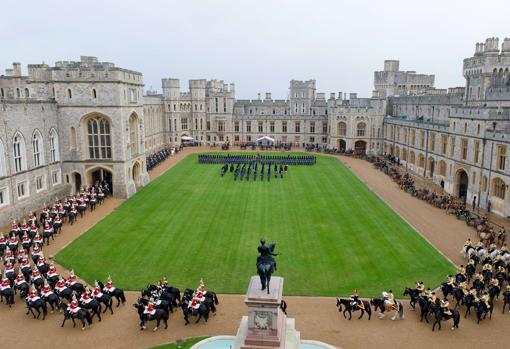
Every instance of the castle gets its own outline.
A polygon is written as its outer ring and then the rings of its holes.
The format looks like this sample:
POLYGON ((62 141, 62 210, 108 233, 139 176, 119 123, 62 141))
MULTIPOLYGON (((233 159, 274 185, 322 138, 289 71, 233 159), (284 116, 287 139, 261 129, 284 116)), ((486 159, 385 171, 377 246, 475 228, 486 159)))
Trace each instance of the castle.
POLYGON ((143 93, 143 77, 141 73, 117 67, 112 63, 100 62, 94 57, 81 57, 79 62, 56 62, 54 67, 44 64, 28 64, 28 75, 22 75, 21 64, 15 63, 0 79, 0 222, 4 223, 42 205, 52 198, 71 193, 98 180, 105 180, 111 183, 114 195, 128 198, 149 181, 145 163, 147 155, 167 145, 179 145, 183 139, 192 139, 200 144, 252 142, 265 135, 283 143, 291 143, 297 146, 312 144, 345 150, 350 149, 373 154, 393 154, 408 169, 441 185, 445 190, 470 202, 476 197, 476 204, 504 216, 510 215, 510 204, 507 186, 510 182, 506 158, 510 129, 510 39, 504 39, 501 49, 497 38, 489 38, 483 43, 477 43, 474 55, 464 60, 463 69, 466 86, 439 90, 434 87, 435 75, 418 74, 414 71, 400 71, 399 60, 384 61, 384 70, 374 73, 374 90, 371 98, 360 98, 354 93, 317 93, 315 80, 290 82, 289 99, 273 99, 270 92, 251 100, 236 100, 235 85, 216 80, 190 80, 188 91, 182 92, 179 79, 162 79, 162 93, 143 93))

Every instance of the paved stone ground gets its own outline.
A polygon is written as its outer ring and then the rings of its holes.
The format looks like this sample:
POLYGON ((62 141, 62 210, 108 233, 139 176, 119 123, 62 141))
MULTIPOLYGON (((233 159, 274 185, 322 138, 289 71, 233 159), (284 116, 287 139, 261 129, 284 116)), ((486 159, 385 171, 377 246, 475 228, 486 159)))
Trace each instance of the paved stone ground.
MULTIPOLYGON (((242 315, 246 312, 242 295, 220 295, 220 303, 217 315, 212 317, 208 323, 192 324, 185 326, 180 310, 171 315, 168 330, 160 329, 155 333, 150 330, 155 325, 151 323, 146 331, 139 331, 137 316, 131 304, 136 301, 137 293, 127 292, 127 304, 115 310, 115 315, 105 314, 101 323, 95 320, 92 328, 82 331, 67 322, 64 328, 59 328, 63 317, 60 313, 49 314, 45 321, 35 320, 25 314, 25 308, 19 300, 12 310, 0 303, 0 327, 4 335, 2 341, 4 345, 22 345, 26 347, 56 348, 83 347, 110 348, 143 348, 184 338, 206 335, 235 335, 242 315)), ((507 344, 510 313, 501 315, 501 302, 497 303, 493 318, 477 325, 472 317, 461 320, 459 331, 450 331, 451 322, 443 324, 443 331, 432 333, 431 326, 419 322, 418 315, 410 311, 406 302, 405 319, 401 321, 380 320, 375 317, 370 320, 345 320, 337 311, 334 298, 320 297, 287 297, 289 316, 294 317, 302 338, 320 340, 345 348, 429 348, 433 347, 464 348, 469 345, 503 347, 507 344)), ((475 238, 475 231, 453 217, 405 193, 387 176, 372 168, 371 164, 357 159, 341 157, 342 161, 364 182, 442 252, 455 263, 464 262, 458 251, 468 236, 475 238)), ((56 252, 115 209, 123 200, 110 198, 96 211, 87 213, 86 218, 72 226, 65 226, 62 234, 45 250, 47 255, 56 252)), ((163 173, 188 154, 209 149, 205 148, 187 148, 162 164, 151 173, 152 178, 163 173)))

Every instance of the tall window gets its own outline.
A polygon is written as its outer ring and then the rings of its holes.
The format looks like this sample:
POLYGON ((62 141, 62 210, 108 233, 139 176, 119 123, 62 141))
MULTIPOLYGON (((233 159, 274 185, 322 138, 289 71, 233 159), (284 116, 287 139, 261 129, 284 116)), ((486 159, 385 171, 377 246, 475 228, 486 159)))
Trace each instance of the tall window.
POLYGON ((43 163, 43 155, 42 138, 41 134, 37 131, 35 131, 33 135, 32 141, 33 155, 34 167, 38 167, 42 165, 43 163))
POLYGON ((310 133, 315 133, 315 122, 311 122, 310 125, 310 133))
POLYGON ((186 118, 181 118, 181 129, 183 130, 187 130, 188 128, 188 119, 186 118))
POLYGON ((263 132, 263 122, 258 122, 258 132, 261 133, 263 132))
POLYGON ((138 134, 137 130, 138 120, 137 116, 134 114, 132 114, 129 119, 130 139, 130 147, 132 154, 138 154, 138 143, 137 138, 138 140, 137 134, 138 134))
POLYGON ((246 125, 246 132, 251 132, 251 123, 249 120, 246 125))
POLYGON ((474 158, 474 160, 473 158, 474 163, 478 163, 479 157, 479 155, 480 141, 475 141, 473 154, 474 158))
POLYGON ((275 122, 271 121, 273 122, 270 122, 270 132, 273 133, 275 132, 275 122))
POLYGON ((416 136, 415 138, 416 134, 416 131, 413 129, 411 129, 411 145, 413 145, 414 147, 415 143, 416 139, 415 140, 416 136))
POLYGON ((462 160, 466 160, 467 159, 468 147, 468 140, 463 138, 462 140, 461 138, 461 156, 462 160))
POLYGON ((0 139, 0 177, 6 176, 7 174, 7 169, 5 157, 5 150, 2 142, 0 139))
POLYGON ((441 135, 441 154, 446 154, 447 148, 447 135, 441 135))
POLYGON ((70 130, 70 148, 71 150, 75 150, 77 145, 77 140, 76 129, 73 127, 71 127, 70 130))
POLYGON ((439 163, 439 174, 442 176, 446 176, 446 162, 442 160, 439 163))
MULTIPOLYGON (((323 133, 327 133, 328 131, 328 126, 327 122, 323 122, 322 125, 322 131, 323 133)), ((327 109, 326 112, 327 114, 327 109)))
POLYGON ((96 89, 92 89, 92 98, 95 99, 97 98, 97 94, 96 89))
POLYGON ((455 152, 455 137, 451 137, 450 148, 450 157, 452 157, 453 159, 455 152))
POLYGON ((422 129, 422 131, 420 131, 420 148, 423 149, 424 149, 425 145, 425 133, 422 129))
POLYGON ((72 93, 71 89, 68 89, 67 91, 67 95, 70 100, 72 97, 72 93))
POLYGON ((337 126, 337 131, 339 136, 345 136, 346 134, 346 123, 344 122, 339 122, 337 126))
POLYGON ((298 133, 300 132, 300 122, 296 122, 295 125, 295 132, 298 133))
POLYGON ((89 158, 94 159, 112 159, 111 144, 111 129, 110 124, 108 120, 102 117, 96 117, 88 120, 87 123, 88 148, 89 150, 89 158))
POLYGON ((357 136, 360 137, 364 137, 366 132, 366 124, 363 122, 359 122, 357 126, 357 136))
POLYGON ((285 133, 287 132, 287 122, 282 122, 282 132, 285 133))
POLYGON ((50 132, 49 144, 50 148, 50 162, 54 162, 59 161, 59 149, 58 136, 55 130, 53 128, 50 132))
POLYGON ((506 156, 506 146, 502 145, 498 145, 497 148, 497 169, 500 170, 505 170, 506 156))
POLYGON ((435 151, 435 147, 436 139, 435 133, 430 133, 429 146, 429 151, 433 152, 435 151))
POLYGON ((403 131, 403 143, 406 144, 407 142, 407 128, 404 128, 403 131))
POLYGON ((224 132, 225 130, 224 121, 218 121, 218 125, 217 123, 218 128, 218 132, 224 132))
POLYGON ((21 134, 17 133, 14 138, 13 141, 13 156, 14 166, 15 172, 19 172, 25 170, 26 168, 26 161, 25 144, 23 138, 21 134))
POLYGON ((234 130, 235 132, 239 132, 239 123, 237 120, 234 124, 234 130))
POLYGON ((499 178, 496 177, 492 182, 492 195, 493 195, 501 199, 504 199, 505 195, 505 191, 506 187, 505 183, 499 178))

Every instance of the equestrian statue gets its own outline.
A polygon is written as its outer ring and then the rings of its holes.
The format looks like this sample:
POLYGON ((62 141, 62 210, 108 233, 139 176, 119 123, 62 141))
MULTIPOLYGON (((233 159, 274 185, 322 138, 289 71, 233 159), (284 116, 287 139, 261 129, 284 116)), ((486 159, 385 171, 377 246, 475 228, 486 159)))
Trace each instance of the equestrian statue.
POLYGON ((257 271, 261 281, 262 287, 262 291, 267 289, 267 294, 271 293, 269 287, 271 276, 276 269, 276 262, 273 256, 277 256, 279 254, 273 253, 276 245, 275 243, 271 243, 266 247, 266 240, 262 239, 258 248, 259 255, 257 258, 257 271))

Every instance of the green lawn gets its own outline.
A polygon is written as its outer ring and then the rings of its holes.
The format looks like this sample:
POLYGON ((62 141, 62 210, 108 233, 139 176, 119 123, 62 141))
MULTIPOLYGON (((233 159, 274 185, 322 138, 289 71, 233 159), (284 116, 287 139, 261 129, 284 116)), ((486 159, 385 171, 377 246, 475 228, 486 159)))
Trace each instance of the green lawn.
POLYGON ((417 280, 423 280, 427 286, 437 286, 446 275, 454 270, 453 266, 335 158, 319 156, 315 166, 290 166, 288 175, 283 179, 260 182, 234 182, 230 173, 223 178, 219 175, 220 165, 198 165, 196 155, 190 155, 169 171, 151 183, 85 234, 73 242, 56 256, 57 261, 91 283, 96 279, 104 280, 111 273, 115 286, 136 291, 168 274, 169 283, 180 288, 196 287, 200 278, 204 278, 207 288, 222 293, 244 294, 250 277, 256 274, 255 264, 259 239, 263 237, 277 243, 278 275, 285 277, 285 295, 327 296, 348 295, 357 287, 362 296, 376 296, 384 289, 393 289, 398 296, 405 286, 413 286, 417 280))

